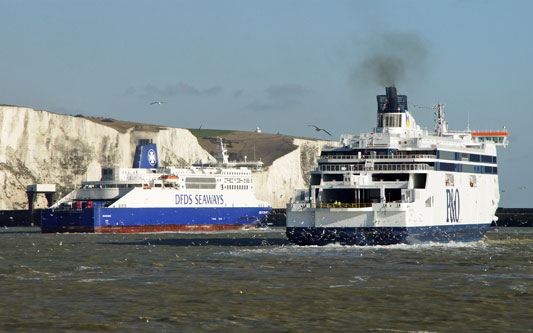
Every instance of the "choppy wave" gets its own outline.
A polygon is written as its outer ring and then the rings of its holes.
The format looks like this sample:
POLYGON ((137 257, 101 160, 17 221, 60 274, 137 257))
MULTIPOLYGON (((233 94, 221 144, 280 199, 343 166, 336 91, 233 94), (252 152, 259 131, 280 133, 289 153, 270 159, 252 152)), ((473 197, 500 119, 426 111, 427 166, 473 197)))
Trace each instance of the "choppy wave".
POLYGON ((93 278, 89 279, 82 279, 78 281, 80 282, 84 282, 86 283, 99 282, 115 281, 118 279, 114 278, 93 278))
POLYGON ((481 250, 487 250, 491 246, 482 240, 475 242, 459 242, 439 243, 405 244, 366 246, 331 244, 320 246, 313 245, 307 246, 291 245, 277 246, 273 247, 267 241, 264 247, 249 249, 242 249, 230 251, 230 254, 236 256, 260 254, 282 255, 329 255, 340 254, 363 255, 370 253, 382 253, 385 255, 391 252, 426 252, 459 249, 466 249, 478 251, 481 250))
POLYGON ((527 331, 531 326, 527 312, 531 305, 531 270, 533 266, 533 238, 531 232, 521 233, 522 228, 491 233, 479 243, 435 243, 383 246, 290 246, 281 230, 251 230, 232 232, 172 233, 153 236, 134 234, 93 234, 44 235, 37 233, 13 233, 0 241, 0 275, 1 315, 9 320, 0 321, 0 331, 69 331, 102 330, 127 331, 345 331, 349 330, 426 331, 470 331, 473 327, 481 331, 527 331))

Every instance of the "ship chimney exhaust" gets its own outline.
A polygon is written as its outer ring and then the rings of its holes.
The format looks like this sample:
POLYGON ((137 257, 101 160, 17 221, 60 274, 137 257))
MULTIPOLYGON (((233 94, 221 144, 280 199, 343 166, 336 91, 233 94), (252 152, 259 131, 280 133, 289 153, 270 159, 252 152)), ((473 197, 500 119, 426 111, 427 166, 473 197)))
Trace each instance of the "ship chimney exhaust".
POLYGON ((389 87, 386 87, 386 95, 377 95, 378 110, 378 114, 381 113, 393 113, 404 112, 408 110, 407 105, 407 95, 397 95, 397 89, 393 86, 389 87))
POLYGON ((392 127, 401 127, 402 125, 403 117, 402 113, 404 113, 408 110, 407 103, 407 95, 397 95, 397 89, 393 86, 385 88, 387 94, 383 95, 377 95, 378 110, 377 111, 377 128, 392 127))
POLYGON ((397 91, 395 87, 394 86, 390 87, 386 87, 387 105, 388 112, 398 112, 394 110, 398 110, 397 91))

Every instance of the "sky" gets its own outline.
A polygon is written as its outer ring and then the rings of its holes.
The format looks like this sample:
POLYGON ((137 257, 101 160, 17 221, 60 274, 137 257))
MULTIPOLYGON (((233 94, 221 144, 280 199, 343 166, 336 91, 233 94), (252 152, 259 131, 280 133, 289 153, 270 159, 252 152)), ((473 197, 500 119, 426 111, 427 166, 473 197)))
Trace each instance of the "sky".
MULTIPOLYGON (((532 125, 533 67, 533 1, 464 0, 436 1, 417 0, 393 1, 290 0, 156 1, 0 0, 0 104, 17 105, 64 114, 103 117, 183 128, 224 129, 253 131, 259 126, 263 132, 336 140, 344 133, 354 134, 371 131, 376 125, 376 95, 384 93, 384 86, 392 84, 414 104, 430 106, 438 102, 446 104, 445 110, 450 129, 501 129, 504 125, 510 132, 510 146, 499 150, 500 207, 533 207, 533 153, 527 134, 532 125), (313 130, 311 123, 329 130, 333 136, 313 130), (162 100, 165 104, 149 105, 162 100)), ((419 125, 432 130, 434 116, 429 110, 410 108, 419 125)))

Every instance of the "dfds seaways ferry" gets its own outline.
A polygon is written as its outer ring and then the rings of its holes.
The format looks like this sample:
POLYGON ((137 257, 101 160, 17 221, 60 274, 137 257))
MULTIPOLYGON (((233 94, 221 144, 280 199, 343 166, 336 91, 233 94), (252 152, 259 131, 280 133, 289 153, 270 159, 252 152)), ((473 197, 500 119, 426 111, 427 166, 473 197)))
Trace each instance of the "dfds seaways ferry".
POLYGON ((251 169, 242 167, 159 167, 156 145, 147 140, 140 140, 135 153, 133 168, 112 167, 102 169, 102 177, 100 181, 91 181, 83 182, 80 188, 74 190, 51 207, 43 211, 41 229, 42 233, 59 232, 94 232, 98 233, 113 232, 122 233, 180 231, 205 231, 237 229, 262 223, 271 210, 271 206, 266 202, 255 199, 251 169))
POLYGON ((507 130, 477 132, 469 131, 449 131, 441 105, 434 106, 436 117, 435 131, 431 133, 417 126, 414 117, 408 110, 407 95, 398 95, 395 87, 387 87, 385 95, 378 95, 377 126, 371 133, 341 136, 341 148, 323 150, 318 160, 318 165, 311 173, 309 190, 297 190, 296 199, 287 206, 286 234, 291 242, 302 245, 322 245, 333 243, 356 245, 380 245, 434 241, 438 242, 479 240, 497 218, 495 214, 500 196, 499 191, 496 146, 507 146, 508 134, 507 130))

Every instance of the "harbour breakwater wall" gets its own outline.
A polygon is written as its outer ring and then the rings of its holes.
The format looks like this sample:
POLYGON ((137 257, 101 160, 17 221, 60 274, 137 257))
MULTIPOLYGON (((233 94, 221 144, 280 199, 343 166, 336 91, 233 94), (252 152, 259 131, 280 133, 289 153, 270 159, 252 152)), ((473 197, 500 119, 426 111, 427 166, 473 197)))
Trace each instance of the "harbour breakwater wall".
POLYGON ((494 224, 498 226, 509 227, 533 227, 533 208, 497 208, 496 214, 498 217, 498 221, 494 224))
MULTIPOLYGON (((198 161, 213 159, 213 156, 200 145, 196 137, 187 129, 124 122, 120 124, 111 119, 102 119, 98 122, 79 116, 65 115, 23 107, 0 105, 0 210, 27 209, 28 205, 26 190, 27 185, 38 183, 56 184, 57 197, 64 196, 83 181, 100 180, 102 166, 112 166, 131 167, 136 144, 140 138, 152 139, 158 146, 160 165, 189 165, 198 161), (105 126, 106 121, 110 123, 114 122, 113 126, 105 126)), ((330 141, 293 138, 294 150, 276 159, 262 170, 254 173, 256 195, 258 199, 268 201, 275 207, 283 208, 294 194, 294 188, 306 188, 310 171, 320 151, 324 146, 337 144, 330 141)), ((45 207, 47 203, 44 196, 38 196, 34 206, 37 208, 45 207)))
MULTIPOLYGON (((499 218, 497 222, 493 222, 493 227, 533 227, 533 209, 529 208, 500 208, 497 209, 496 214, 499 218)), ((40 226, 42 209, 36 209, 32 212, 25 210, 0 210, 0 228, 14 227, 19 226, 40 226)), ((275 208, 267 217, 265 221, 265 225, 272 227, 281 227, 285 226, 286 218, 286 209, 282 208, 275 208)))

